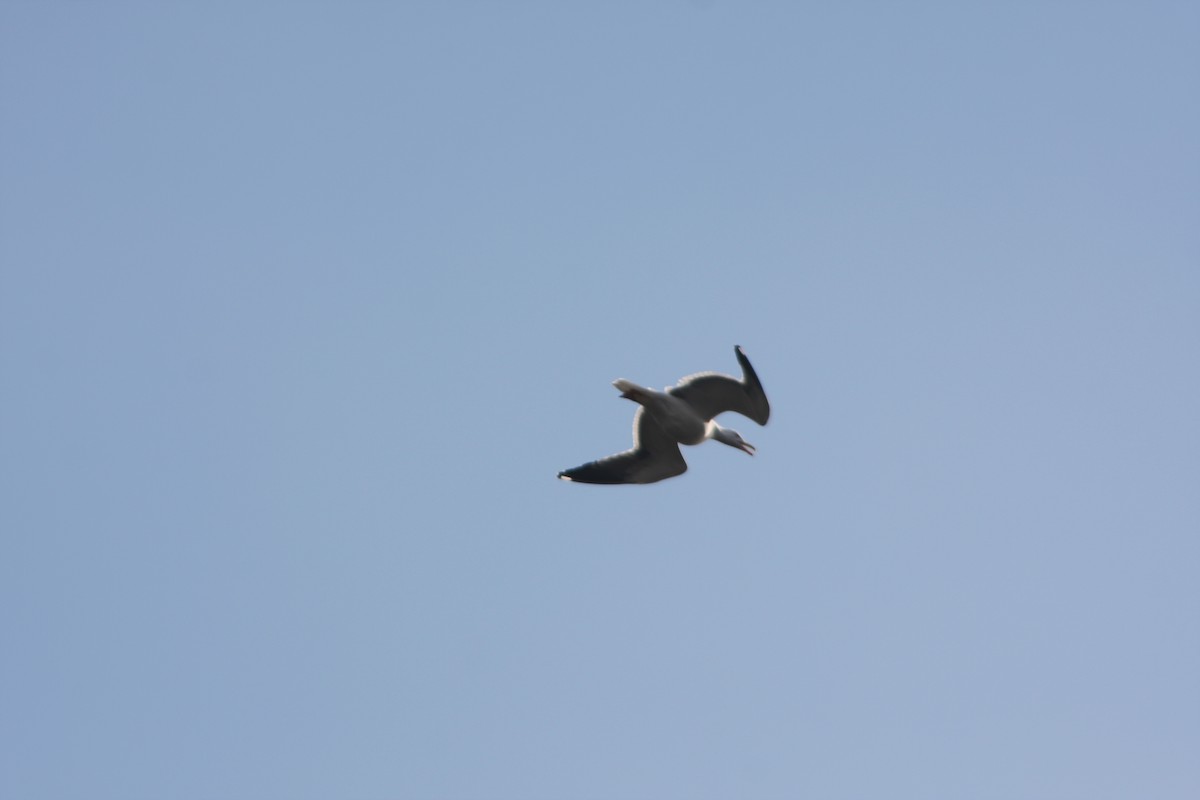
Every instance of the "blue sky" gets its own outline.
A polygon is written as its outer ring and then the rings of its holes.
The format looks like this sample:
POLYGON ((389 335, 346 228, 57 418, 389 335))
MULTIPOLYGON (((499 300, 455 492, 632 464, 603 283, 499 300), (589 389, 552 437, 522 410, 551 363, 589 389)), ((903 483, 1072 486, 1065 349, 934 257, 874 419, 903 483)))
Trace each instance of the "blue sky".
POLYGON ((6 2, 0 12, 4 144, 0 148, 0 638, 0 795, 27 798, 1191 798, 1200 793, 1200 536, 1200 55, 1200 10, 1191 3, 387 3, 98 4, 6 2), (628 447, 633 408, 609 386, 617 376, 660 387, 698 370, 736 371, 732 345, 744 345, 773 401, 769 426, 723 418, 759 448, 755 459, 713 444, 687 450, 688 474, 648 487, 585 487, 554 480, 556 471, 628 447))

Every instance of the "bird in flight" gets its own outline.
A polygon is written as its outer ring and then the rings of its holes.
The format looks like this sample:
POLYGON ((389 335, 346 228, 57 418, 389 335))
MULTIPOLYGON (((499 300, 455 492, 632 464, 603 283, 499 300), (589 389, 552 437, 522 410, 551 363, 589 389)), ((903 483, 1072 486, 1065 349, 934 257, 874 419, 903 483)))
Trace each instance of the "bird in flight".
POLYGON ((633 423, 634 445, 632 449, 557 473, 560 479, 576 482, 599 484, 652 483, 684 473, 688 468, 678 445, 696 445, 708 439, 713 439, 753 455, 755 449, 735 431, 717 424, 713 418, 725 411, 735 411, 764 426, 770 413, 769 403, 758 377, 741 347, 736 346, 735 355, 743 371, 742 381, 712 371, 682 378, 676 386, 661 391, 645 388, 622 378, 612 382, 622 396, 639 404, 633 423))

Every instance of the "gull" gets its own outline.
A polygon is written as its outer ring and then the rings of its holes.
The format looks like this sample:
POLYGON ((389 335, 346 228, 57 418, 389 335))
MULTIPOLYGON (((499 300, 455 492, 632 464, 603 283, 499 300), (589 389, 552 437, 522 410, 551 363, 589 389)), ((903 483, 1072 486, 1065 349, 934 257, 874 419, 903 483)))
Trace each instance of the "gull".
POLYGON ((661 391, 645 388, 623 378, 612 382, 623 397, 639 404, 633 423, 634 445, 632 449, 558 473, 560 479, 576 482, 599 484, 652 483, 684 473, 688 468, 678 445, 696 445, 710 438, 753 455, 755 449, 735 431, 717 424, 713 418, 724 411, 735 411, 762 425, 767 423, 770 412, 769 403, 758 377, 741 347, 735 346, 735 355, 743 371, 743 380, 712 372, 701 373, 682 378, 676 386, 661 391))

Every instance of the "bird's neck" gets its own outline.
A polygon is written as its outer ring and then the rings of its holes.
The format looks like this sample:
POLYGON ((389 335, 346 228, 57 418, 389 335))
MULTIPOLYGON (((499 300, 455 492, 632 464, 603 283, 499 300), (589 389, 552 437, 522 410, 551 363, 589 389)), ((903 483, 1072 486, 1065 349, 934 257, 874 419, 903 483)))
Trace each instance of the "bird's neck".
POLYGON ((729 445, 733 445, 734 443, 729 436, 729 429, 725 429, 713 421, 709 421, 708 426, 707 434, 706 438, 710 438, 729 445))

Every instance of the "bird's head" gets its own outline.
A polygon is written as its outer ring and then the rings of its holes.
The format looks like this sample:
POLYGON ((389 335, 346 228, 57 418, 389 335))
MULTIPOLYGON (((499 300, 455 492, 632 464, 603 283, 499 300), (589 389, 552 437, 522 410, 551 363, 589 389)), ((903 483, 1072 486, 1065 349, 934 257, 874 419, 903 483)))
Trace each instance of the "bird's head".
POLYGON ((756 448, 744 440, 739 433, 733 430, 716 425, 713 430, 711 438, 722 443, 739 449, 748 454, 753 455, 756 448))

